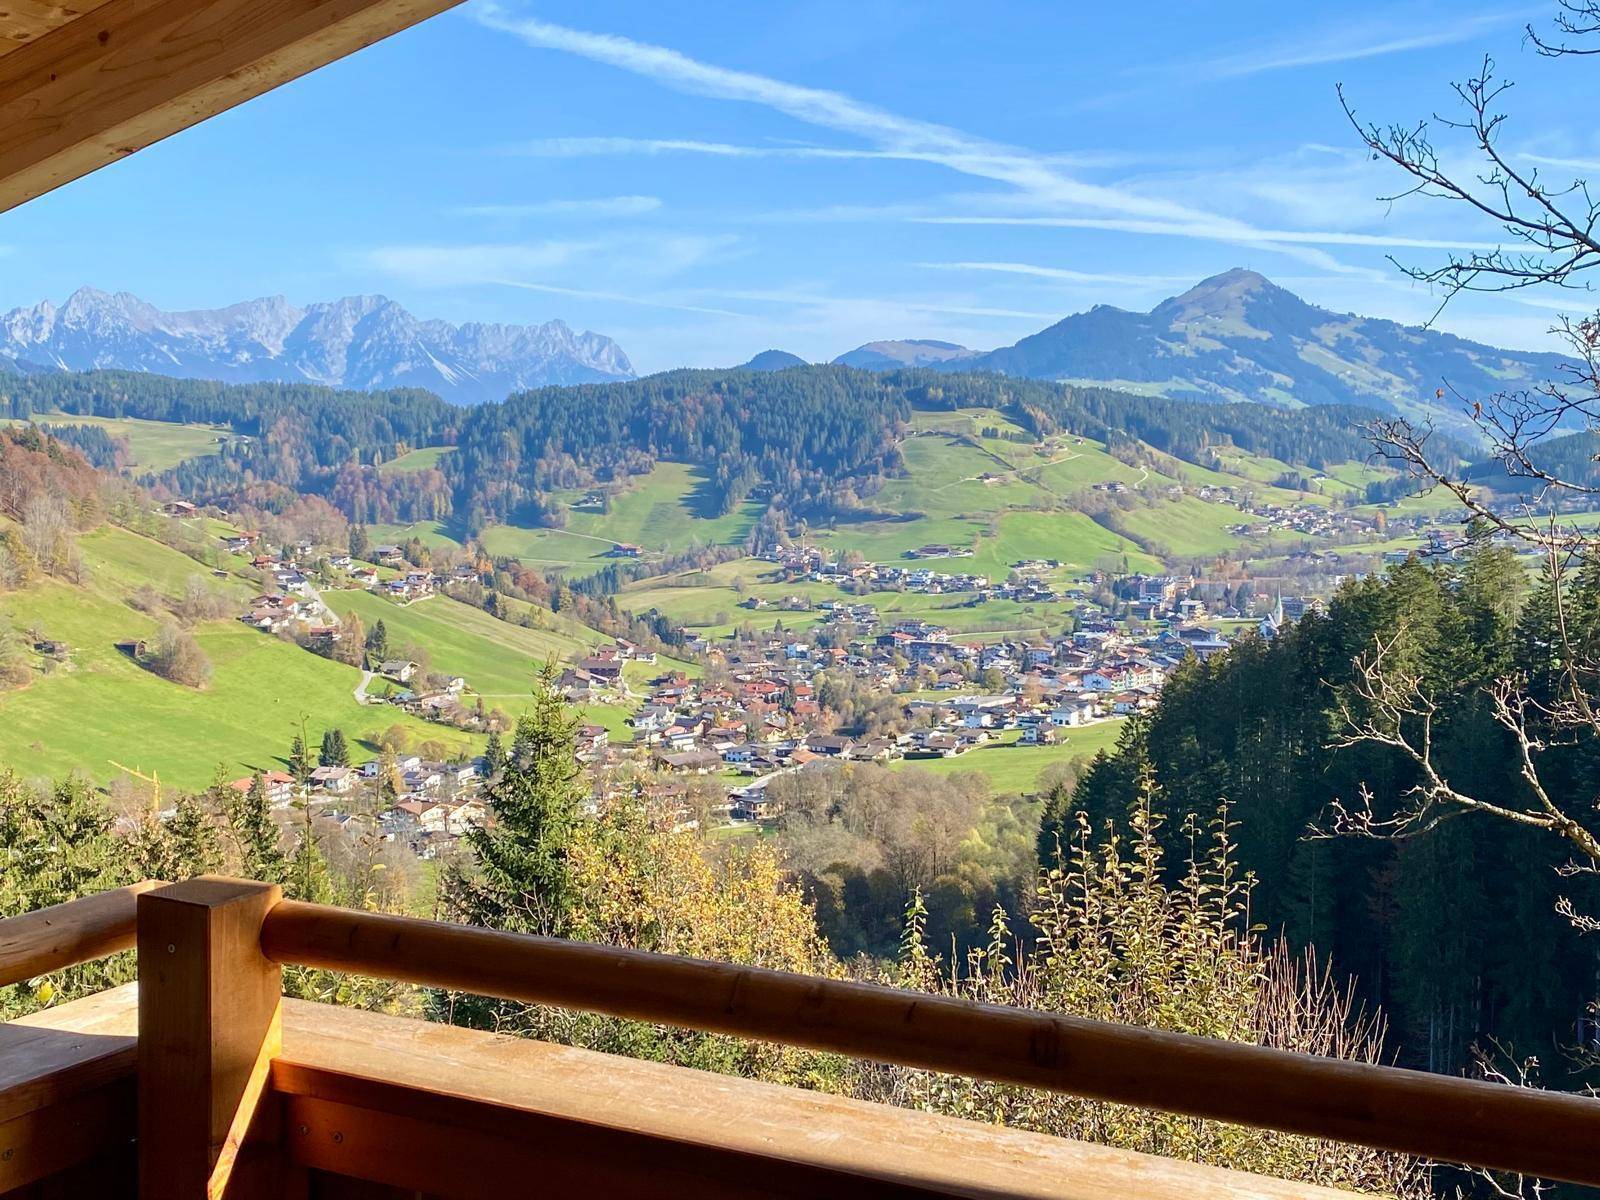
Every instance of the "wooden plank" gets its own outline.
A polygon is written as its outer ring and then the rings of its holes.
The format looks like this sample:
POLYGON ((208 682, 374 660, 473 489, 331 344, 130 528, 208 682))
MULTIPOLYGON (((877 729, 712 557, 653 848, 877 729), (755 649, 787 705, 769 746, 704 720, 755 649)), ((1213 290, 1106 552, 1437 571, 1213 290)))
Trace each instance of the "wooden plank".
POLYGON ((77 0, 70 4, 57 3, 52 0, 5 0, 0 5, 0 55, 59 27, 99 6, 106 0, 77 0))
POLYGON ((140 1193, 143 1200, 198 1200, 202 1197, 253 1197, 279 1194, 276 1104, 261 1104, 272 1059, 280 1048, 281 971, 260 953, 260 931, 263 915, 282 898, 278 886, 203 876, 139 897, 138 938, 140 969, 138 1062, 140 1193))
POLYGON ((0 1121, 6 1121, 106 1084, 132 1079, 136 1070, 137 987, 130 984, 0 1025, 0 1121))
POLYGON ((161 885, 157 882, 147 881, 0 921, 0 986, 21 982, 49 972, 112 954, 133 947, 136 896, 161 885))
POLYGON ((0 1123, 0 1192, 35 1183, 132 1144, 136 1122, 136 1086, 131 1078, 94 1088, 46 1107, 28 1112, 0 1123))
POLYGON ((263 928, 263 947, 276 960, 711 1031, 1319 1137, 1575 1183, 1600 1185, 1600 1100, 1403 1070, 809 976, 285 901, 270 914, 263 928))
POLYGON ((98 8, 0 56, 0 212, 5 210, 454 6, 461 0, 109 0, 98 8))
POLYGON ((135 1080, 136 988, 130 985, 0 1025, 0 1193, 39 1182, 29 1195, 113 1195, 113 1191, 71 1191, 70 1182, 98 1177, 95 1163, 125 1162, 136 1129, 135 1080))
POLYGON ((1145 1200, 1334 1200, 1346 1193, 774 1085, 515 1038, 288 1000, 284 1010, 284 1049, 273 1069, 273 1089, 286 1097, 286 1142, 290 1157, 311 1167, 468 1200, 527 1195, 531 1180, 551 1194, 732 1196, 1003 1196, 1080 1200, 1133 1195, 1145 1200))

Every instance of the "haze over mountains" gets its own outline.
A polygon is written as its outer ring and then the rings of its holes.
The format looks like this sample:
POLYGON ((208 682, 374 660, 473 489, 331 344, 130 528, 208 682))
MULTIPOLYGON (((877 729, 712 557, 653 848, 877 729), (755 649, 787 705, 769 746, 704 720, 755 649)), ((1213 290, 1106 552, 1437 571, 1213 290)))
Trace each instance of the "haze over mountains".
POLYGON ((0 316, 0 360, 68 370, 120 369, 229 382, 309 382, 356 389, 422 387, 456 403, 479 403, 532 387, 632 378, 635 373, 626 355, 613 340, 592 332, 576 333, 560 320, 525 326, 421 320, 383 296, 348 297, 299 309, 281 297, 253 300, 215 310, 164 312, 132 295, 81 288, 59 307, 48 301, 0 316))
MULTIPOLYGON (((1144 314, 1102 305, 1069 317, 1012 345, 984 352, 933 339, 875 340, 832 360, 871 371, 916 367, 1103 384, 1131 391, 1206 401, 1250 401, 1281 405, 1354 404, 1418 415, 1458 414, 1455 395, 1435 405, 1435 390, 1443 386, 1470 398, 1527 387, 1555 376, 1563 361, 1558 355, 1496 349, 1444 333, 1317 308, 1252 271, 1234 269, 1203 281, 1144 314)), ((0 316, 0 371, 21 364, 68 370, 111 368, 234 382, 293 381, 360 389, 420 387, 460 404, 496 400, 525 388, 633 378, 633 366, 617 342, 594 332, 577 333, 558 320, 533 327, 421 320, 382 296, 354 297, 298 308, 279 296, 208 311, 164 312, 132 295, 83 288, 59 307, 47 302, 0 316)), ((803 365, 802 358, 776 348, 759 353, 744 366, 768 371, 803 365)))

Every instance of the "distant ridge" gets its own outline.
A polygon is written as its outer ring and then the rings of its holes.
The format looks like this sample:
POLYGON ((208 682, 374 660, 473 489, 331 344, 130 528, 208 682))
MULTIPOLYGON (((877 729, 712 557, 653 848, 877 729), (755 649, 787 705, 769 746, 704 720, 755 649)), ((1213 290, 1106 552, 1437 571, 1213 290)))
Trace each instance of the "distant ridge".
POLYGON ((1315 307, 1254 271, 1235 269, 1211 277, 1143 314, 1102 305, 1068 317, 1005 348, 916 363, 914 347, 949 345, 914 341, 870 343, 835 360, 880 371, 916 365, 951 371, 986 371, 1022 377, 1099 384, 1175 398, 1220 402, 1244 400, 1286 406, 1339 403, 1422 416, 1460 418, 1458 401, 1436 404, 1435 389, 1447 385, 1469 398, 1518 389, 1551 379, 1564 361, 1559 355, 1499 349, 1444 333, 1315 307))
POLYGON ((758 371, 773 371, 808 365, 805 359, 783 350, 770 349, 759 353, 742 365, 742 369, 758 371))
POLYGON ((381 296, 350 297, 300 308, 279 297, 253 300, 214 310, 165 312, 132 295, 81 288, 59 307, 48 301, 0 315, 0 361, 69 370, 121 369, 228 382, 309 382, 356 389, 422 387, 456 403, 477 403, 533 387, 633 378, 634 371, 624 351, 611 339, 592 332, 576 333, 560 320, 529 326, 419 320, 394 301, 381 296))
POLYGON ((915 367, 956 365, 972 358, 978 353, 957 344, 929 339, 908 339, 871 342, 839 356, 832 361, 838 364, 872 370, 884 370, 915 367))

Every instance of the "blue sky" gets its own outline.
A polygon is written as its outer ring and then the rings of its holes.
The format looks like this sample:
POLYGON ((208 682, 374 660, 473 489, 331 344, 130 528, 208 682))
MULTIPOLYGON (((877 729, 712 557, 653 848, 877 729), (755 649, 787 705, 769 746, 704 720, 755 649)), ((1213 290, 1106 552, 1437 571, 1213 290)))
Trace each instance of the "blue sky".
MULTIPOLYGON (((1517 85, 1506 145, 1544 170, 1600 173, 1600 133, 1562 110, 1594 89, 1587 63, 1539 61, 1521 42, 1525 22, 1548 20, 1553 3, 1499 7, 1440 3, 1312 5, 1219 0, 1177 5, 902 3, 859 0, 770 5, 472 3, 0 217, 0 308, 60 298, 81 284, 134 292, 165 308, 199 308, 280 292, 297 303, 381 291, 424 317, 531 322, 557 318, 616 337, 640 370, 734 363, 772 346, 822 360, 873 338, 927 336, 988 349, 1099 302, 1143 309, 1208 274, 1243 264, 1330 308, 1422 321, 1437 301, 1401 279, 1383 256, 1431 264, 1451 245, 1491 242, 1495 233, 1438 202, 1380 203, 1397 178, 1359 152, 1334 92, 1341 82, 1364 116, 1407 121, 1449 107, 1448 87, 1490 51, 1517 85)), ((1463 300, 1444 312, 1439 327, 1499 343, 1544 348, 1558 298, 1530 296, 1463 300)))

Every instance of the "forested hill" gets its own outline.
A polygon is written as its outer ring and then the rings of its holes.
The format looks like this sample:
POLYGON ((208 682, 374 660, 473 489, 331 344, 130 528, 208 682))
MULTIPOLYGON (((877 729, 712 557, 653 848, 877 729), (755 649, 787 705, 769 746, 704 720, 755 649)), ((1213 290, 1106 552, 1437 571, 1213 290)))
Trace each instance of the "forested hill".
MULTIPOLYGON (((1340 698, 1362 711, 1352 661, 1382 634, 1439 707, 1434 723, 1434 764, 1445 778, 1486 803, 1518 810, 1527 796, 1514 741, 1494 719, 1487 687, 1517 669, 1531 670, 1533 736, 1547 738, 1539 768, 1557 796, 1594 796, 1600 764, 1595 737, 1553 736, 1545 726, 1567 671, 1556 635, 1557 606, 1548 580, 1529 593, 1524 565, 1485 538, 1475 541, 1460 563, 1430 568, 1414 561, 1346 586, 1323 615, 1310 614, 1273 640, 1242 638, 1227 655, 1183 664, 1167 682, 1155 713, 1132 724, 1116 752, 1096 759, 1069 800, 1097 831, 1124 815, 1147 781, 1159 789, 1175 859, 1189 853, 1185 819, 1214 822, 1224 799, 1241 866, 1256 877, 1251 916, 1300 947, 1313 946, 1339 977, 1355 976, 1367 1005, 1380 1005, 1407 1065, 1452 1073, 1470 1067, 1473 1047, 1493 1046, 1511 1062, 1537 1055, 1553 1087, 1559 1054, 1593 1001, 1598 946, 1557 911, 1561 896, 1587 914, 1600 904, 1593 876, 1562 871, 1569 857, 1559 838, 1495 816, 1467 814, 1440 821, 1403 840, 1313 836, 1313 828, 1329 828, 1332 801, 1359 806, 1362 787, 1369 789, 1380 822, 1412 801, 1420 772, 1402 753, 1377 744, 1338 745, 1340 698)), ((1563 605, 1576 669, 1585 670, 1600 642, 1599 571, 1592 563, 1563 605)), ((1043 849, 1054 854, 1055 830, 1071 841, 1072 815, 1064 803, 1052 815, 1043 849)))
POLYGON ((215 425, 238 436, 220 438, 218 453, 185 461, 159 481, 195 501, 226 500, 246 488, 280 487, 327 497, 351 519, 400 522, 453 517, 470 532, 493 522, 554 523, 564 510, 551 492, 617 483, 663 459, 706 465, 710 475, 700 501, 709 516, 729 511, 752 493, 768 497, 782 515, 809 519, 868 506, 883 481, 904 472, 898 448, 913 410, 992 409, 1038 435, 1073 433, 1117 444, 1141 443, 1190 462, 1209 465, 1224 444, 1310 469, 1362 457, 1368 451, 1357 426, 1371 414, 1345 406, 1284 410, 1249 404, 1207 405, 1050 382, 912 369, 878 374, 835 364, 773 370, 674 371, 638 380, 539 389, 471 409, 457 408, 424 391, 345 392, 309 385, 265 384, 231 385, 122 372, 63 373, 0 377, 0 418, 49 411, 215 425), (437 467, 399 474, 376 469, 410 449, 455 446, 437 467))
POLYGON ((640 455, 712 464, 712 493, 706 500, 714 512, 728 512, 757 486, 767 485, 787 511, 812 518, 868 501, 883 479, 902 469, 895 445, 912 410, 994 408, 1039 435, 1066 432, 1118 442, 1139 441, 1177 457, 1207 466, 1216 447, 1229 443, 1248 451, 1315 468, 1362 457, 1368 450, 1358 425, 1374 414, 1345 406, 1283 411, 1250 404, 1213 406, 1047 382, 910 370, 877 374, 834 364, 770 371, 676 371, 628 382, 531 392, 467 413, 448 469, 459 514, 469 527, 514 516, 552 517, 540 500, 547 489, 583 485, 586 468, 612 478, 640 455))

